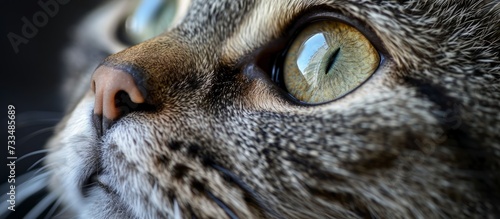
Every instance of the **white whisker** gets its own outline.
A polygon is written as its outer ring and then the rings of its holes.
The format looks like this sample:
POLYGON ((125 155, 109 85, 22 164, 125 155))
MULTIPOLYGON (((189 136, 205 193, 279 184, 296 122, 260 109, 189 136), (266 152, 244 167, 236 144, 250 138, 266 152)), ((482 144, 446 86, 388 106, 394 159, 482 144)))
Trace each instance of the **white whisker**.
POLYGON ((19 162, 26 158, 28 158, 28 157, 40 154, 43 154, 49 152, 49 149, 41 149, 43 150, 38 150, 24 155, 18 159, 17 160, 16 162, 19 162))
POLYGON ((33 138, 39 135, 53 130, 54 128, 55 130, 55 126, 50 126, 52 127, 43 128, 30 134, 19 140, 18 144, 21 145, 27 142, 33 138))
POLYGON ((28 171, 32 170, 33 168, 45 160, 47 157, 42 157, 44 158, 41 158, 33 164, 28 168, 28 171))
MULTIPOLYGON (((53 218, 56 218, 60 216, 64 215, 64 213, 66 213, 70 207, 71 206, 67 205, 62 209, 60 210, 58 214, 53 216, 53 218)), ((72 218, 77 218, 76 216, 72 218)))
MULTIPOLYGON (((35 179, 27 179, 32 176, 33 172, 29 172, 22 175, 15 180, 18 181, 26 181, 17 186, 16 187, 16 206, 21 204, 30 197, 44 189, 48 184, 47 180, 48 172, 35 179)), ((10 203, 7 202, 0 202, 0 209, 7 209, 10 203)), ((8 200, 7 194, 2 196, 2 200, 8 200)), ((8 186, 7 182, 1 186, 3 188, 8 186)), ((3 189, 2 189, 4 191, 8 191, 3 189)), ((3 211, 2 215, 5 213, 3 211)))
POLYGON ((29 127, 45 125, 44 126, 50 125, 51 126, 57 124, 57 123, 62 120, 59 118, 49 119, 43 118, 45 119, 38 119, 25 122, 21 122, 15 127, 20 129, 29 127))
POLYGON ((48 213, 47 214, 44 219, 46 219, 53 218, 54 214, 59 206, 61 206, 62 200, 61 198, 58 198, 56 202, 54 204, 50 209, 48 213))
POLYGON ((41 172, 37 170, 33 170, 28 173, 32 173, 29 178, 30 179, 26 179, 28 180, 22 182, 21 185, 32 182, 33 181, 40 180, 42 178, 47 178, 49 174, 49 172, 42 172, 38 174, 37 172, 41 172))
POLYGON ((58 196, 54 193, 48 193, 48 195, 39 202, 28 212, 24 218, 39 218, 39 217, 50 205, 56 201, 57 197, 58 196))
POLYGON ((182 218, 182 214, 181 213, 180 208, 177 201, 174 198, 174 219, 180 219, 182 218))
POLYGON ((32 112, 26 112, 18 114, 18 120, 19 120, 16 125, 18 128, 22 128, 26 126, 30 126, 34 125, 51 123, 54 124, 58 122, 62 117, 62 113, 58 112, 35 111, 34 111, 30 111, 32 112))
POLYGON ((43 174, 42 172, 48 169, 52 166, 57 165, 53 163, 49 164, 47 164, 37 169, 33 175, 35 177, 39 175, 39 174, 43 174))

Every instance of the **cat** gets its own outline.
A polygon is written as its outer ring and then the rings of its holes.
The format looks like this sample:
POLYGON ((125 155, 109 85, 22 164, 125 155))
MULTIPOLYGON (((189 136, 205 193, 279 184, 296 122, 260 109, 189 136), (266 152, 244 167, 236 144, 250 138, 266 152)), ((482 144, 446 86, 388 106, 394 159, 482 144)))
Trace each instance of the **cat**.
MULTIPOLYGON (((92 58, 100 61, 99 65, 83 65, 75 70, 75 62, 96 63, 87 59, 68 63, 78 75, 90 68, 94 71, 66 87, 73 92, 67 113, 47 146, 49 151, 45 162, 50 191, 62 204, 61 214, 70 218, 499 218, 500 176, 500 0, 465 1, 375 0, 221 0, 207 1, 193 0, 176 6, 175 16, 158 36, 137 36, 128 40, 139 44, 129 47, 109 42, 69 51, 89 53, 109 48, 110 54, 103 52, 92 58)), ((107 23, 119 22, 127 4, 114 1, 105 10, 120 11, 105 13, 107 23)), ((81 34, 103 40, 87 31, 81 34)))

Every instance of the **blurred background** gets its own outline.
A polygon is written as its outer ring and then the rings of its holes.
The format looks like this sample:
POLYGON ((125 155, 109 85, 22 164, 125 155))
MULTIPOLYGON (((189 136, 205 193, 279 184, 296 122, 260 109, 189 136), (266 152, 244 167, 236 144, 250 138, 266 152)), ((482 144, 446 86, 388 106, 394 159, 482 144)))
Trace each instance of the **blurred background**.
MULTIPOLYGON (((7 105, 14 105, 16 109, 16 156, 20 158, 28 154, 42 149, 46 141, 51 134, 55 125, 62 116, 64 108, 61 100, 62 66, 62 49, 69 44, 71 34, 79 20, 95 6, 100 1, 94 0, 70 0, 64 5, 59 4, 59 8, 53 16, 49 16, 46 21, 37 13, 43 10, 37 1, 29 0, 5 0, 0 8, 1 64, 0 95, 1 121, 0 130, 2 130, 1 162, 0 188, 1 194, 5 195, 8 191, 5 186, 8 178, 7 156, 7 105), (23 38, 24 17, 31 21, 38 16, 40 22, 47 23, 36 29, 37 33, 30 38, 26 37, 27 43, 18 45, 18 52, 16 53, 9 38, 9 33, 13 33, 23 38)), ((21 175, 27 172, 29 168, 42 158, 44 153, 29 156, 16 162, 16 179, 20 179, 21 175)), ((35 198, 16 206, 16 213, 6 218, 20 218, 34 206, 40 199, 35 198)), ((5 204, 4 196, 2 197, 1 204, 5 204)), ((16 185, 20 184, 20 180, 16 180, 16 185)), ((6 216, 0 214, 0 219, 6 216)), ((6 211, 1 208, 0 213, 6 211)), ((48 0, 39 0, 46 3, 48 0)), ((44 196, 40 193, 39 198, 44 196)))

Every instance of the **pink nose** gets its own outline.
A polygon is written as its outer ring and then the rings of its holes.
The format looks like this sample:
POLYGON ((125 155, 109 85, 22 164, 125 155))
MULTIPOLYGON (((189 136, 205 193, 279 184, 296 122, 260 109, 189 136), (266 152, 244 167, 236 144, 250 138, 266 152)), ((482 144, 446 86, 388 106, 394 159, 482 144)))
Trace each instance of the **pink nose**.
POLYGON ((100 124, 95 124, 101 132, 109 128, 112 122, 117 120, 130 112, 134 111, 133 107, 137 107, 140 104, 145 102, 144 96, 132 75, 124 71, 110 67, 105 66, 101 66, 93 73, 91 88, 95 95, 94 114, 94 122, 100 124))

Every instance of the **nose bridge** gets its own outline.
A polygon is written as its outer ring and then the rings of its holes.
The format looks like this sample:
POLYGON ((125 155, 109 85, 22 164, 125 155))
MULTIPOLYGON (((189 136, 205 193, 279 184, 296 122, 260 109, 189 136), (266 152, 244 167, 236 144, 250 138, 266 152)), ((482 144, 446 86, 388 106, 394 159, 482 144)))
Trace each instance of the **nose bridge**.
POLYGON ((176 40, 171 36, 160 36, 131 47, 120 52, 112 55, 105 59, 104 63, 127 66, 127 65, 142 69, 145 73, 150 75, 159 74, 167 70, 172 70, 172 66, 179 67, 179 65, 188 61, 188 57, 189 45, 184 44, 180 41, 176 40))
MULTIPOLYGON (((188 70, 192 70, 195 61, 193 55, 189 55, 190 51, 189 45, 182 43, 171 36, 163 36, 154 38, 110 56, 104 60, 103 65, 112 66, 119 69, 131 69, 126 71, 133 73, 139 79, 147 90, 150 98, 156 98, 160 95, 156 92, 161 88, 182 79, 188 70)), ((150 100, 153 101, 161 101, 159 100, 150 100)))
POLYGON ((164 93, 170 84, 178 82, 184 78, 191 61, 186 54, 187 48, 167 37, 160 37, 142 43, 110 56, 104 60, 94 73, 91 82, 91 88, 95 95, 94 114, 94 123, 101 134, 111 127, 114 122, 129 113, 141 109, 145 109, 145 106, 155 106, 163 101, 163 98, 167 98, 164 93))

